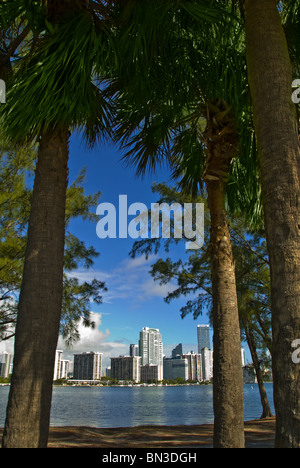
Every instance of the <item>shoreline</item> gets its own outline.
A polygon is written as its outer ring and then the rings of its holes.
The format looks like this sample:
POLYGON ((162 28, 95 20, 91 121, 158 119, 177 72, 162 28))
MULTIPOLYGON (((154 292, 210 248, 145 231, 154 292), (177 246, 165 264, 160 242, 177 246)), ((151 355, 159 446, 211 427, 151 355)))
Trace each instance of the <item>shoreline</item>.
MULTIPOLYGON (((213 424, 204 424, 189 426, 185 425, 169 426, 143 426, 112 428, 105 428, 81 426, 51 426, 50 429, 48 443, 48 448, 116 448, 184 448, 213 448, 213 424)), ((245 430, 246 448, 274 448, 275 432, 275 417, 266 419, 245 421, 245 430)), ((0 428, 0 438, 2 438, 3 428, 0 428)))

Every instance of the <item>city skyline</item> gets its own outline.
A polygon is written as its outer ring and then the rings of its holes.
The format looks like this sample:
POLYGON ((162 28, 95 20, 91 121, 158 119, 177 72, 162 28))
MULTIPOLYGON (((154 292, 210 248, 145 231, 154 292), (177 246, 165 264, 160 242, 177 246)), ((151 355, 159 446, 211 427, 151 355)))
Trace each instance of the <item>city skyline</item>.
MULTIPOLYGON (((88 351, 100 348, 107 360, 109 356, 124 354, 131 343, 137 343, 139 332, 147 322, 150 326, 162 330, 167 355, 171 354, 171 349, 181 342, 189 350, 197 351, 196 325, 209 323, 207 310, 202 311, 196 322, 191 313, 182 320, 180 311, 190 297, 182 297, 167 304, 164 300, 168 292, 174 291, 176 284, 170 283, 161 285, 153 280, 149 272, 153 263, 159 258, 187 259, 190 252, 185 249, 184 243, 170 246, 170 251, 166 253, 163 248, 156 254, 150 254, 148 258, 142 255, 132 259, 129 254, 135 241, 131 239, 98 239, 96 231, 97 222, 83 221, 81 218, 71 220, 68 230, 85 243, 87 247, 93 246, 100 254, 92 268, 88 270, 80 268, 67 274, 83 281, 91 281, 95 278, 105 282, 108 290, 103 295, 103 303, 99 305, 93 302, 90 303, 91 317, 95 324, 95 329, 85 328, 81 322, 78 326, 80 341, 74 344, 73 348, 68 349, 60 336, 57 346, 58 349, 63 349, 65 354, 69 356, 76 352, 88 351)), ((108 145, 91 151, 84 146, 76 135, 72 135, 70 147, 69 179, 71 185, 82 169, 86 167, 86 180, 84 186, 86 195, 92 195, 100 190, 102 194, 100 201, 118 204, 119 195, 126 194, 128 198, 128 203, 139 201, 149 206, 158 201, 158 195, 153 193, 151 187, 153 182, 168 182, 171 186, 169 169, 163 166, 156 173, 146 175, 143 179, 137 178, 133 169, 124 166, 120 161, 122 155, 115 148, 108 145)), ((4 351, 13 353, 13 340, 0 342, 0 353, 4 351)))

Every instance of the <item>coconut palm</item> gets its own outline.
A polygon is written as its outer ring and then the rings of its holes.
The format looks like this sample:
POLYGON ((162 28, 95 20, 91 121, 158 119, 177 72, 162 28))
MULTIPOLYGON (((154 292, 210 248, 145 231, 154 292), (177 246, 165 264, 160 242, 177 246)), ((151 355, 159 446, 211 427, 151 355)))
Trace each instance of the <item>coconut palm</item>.
POLYGON ((267 241, 270 259, 271 279, 273 340, 274 401, 276 412, 276 447, 281 448, 300 447, 300 400, 299 391, 300 367, 292 361, 293 344, 300 336, 300 247, 299 225, 300 155, 298 124, 296 110, 291 98, 291 84, 293 80, 293 71, 291 59, 296 59, 299 67, 299 2, 281 1, 277 9, 274 0, 245 0, 245 7, 248 73, 252 99, 253 112, 260 160, 267 241), (293 43, 287 43, 286 36, 289 41, 297 38, 293 43), (283 22, 288 35, 284 34, 283 22))
MULTIPOLYGON (((242 166, 242 157, 234 162, 243 147, 244 158, 250 159, 248 149, 253 147, 253 132, 246 111, 248 107, 244 74, 245 56, 243 46, 243 32, 237 19, 224 24, 218 20, 211 29, 209 39, 203 22, 187 20, 184 9, 177 8, 175 13, 164 21, 164 30, 154 34, 152 28, 148 37, 149 23, 156 24, 148 15, 142 14, 137 3, 128 25, 135 24, 134 38, 140 43, 151 44, 149 53, 140 53, 138 45, 132 47, 134 51, 134 59, 126 59, 126 68, 119 70, 122 79, 114 84, 114 92, 119 88, 120 110, 117 122, 116 138, 124 140, 122 148, 126 150, 124 158, 130 164, 137 167, 137 172, 141 174, 166 159, 170 164, 175 177, 181 179, 181 187, 192 189, 206 189, 211 219, 211 267, 213 298, 214 356, 214 447, 244 447, 243 378, 242 374, 240 333, 234 262, 226 213, 226 188, 231 175, 231 193, 237 195, 237 187, 245 195, 250 180, 249 171, 250 164, 242 166), (243 189, 233 180, 240 173, 243 180, 249 178, 243 189), (240 144, 239 131, 246 137, 246 146, 240 144), (239 91, 235 86, 239 82, 239 91), (169 37, 164 33, 169 30, 169 37), (228 103, 235 103, 235 108, 228 103)), ((122 54, 126 50, 121 30, 122 54)), ((157 5, 158 22, 163 15, 157 5)), ((256 170, 251 180, 258 179, 256 170)), ((126 52, 131 57, 132 49, 126 52)), ((246 208, 250 207, 249 199, 246 208)))
POLYGON ((3 447, 46 447, 48 436, 55 351, 57 344, 62 306, 62 299, 66 196, 68 173, 69 139, 72 130, 78 128, 92 145, 97 137, 102 138, 108 133, 109 121, 109 107, 103 96, 103 89, 94 79, 94 65, 97 59, 98 65, 108 52, 105 22, 105 8, 101 2, 67 1, 27 2, 6 2, 11 16, 14 11, 14 3, 22 6, 21 11, 16 9, 16 19, 21 18, 33 31, 24 51, 13 65, 13 73, 8 84, 7 104, 3 109, 1 120, 7 137, 20 141, 38 141, 38 154, 28 231, 28 238, 19 303, 15 339, 14 366, 3 439, 3 447), (34 18, 33 27, 28 18, 34 18))

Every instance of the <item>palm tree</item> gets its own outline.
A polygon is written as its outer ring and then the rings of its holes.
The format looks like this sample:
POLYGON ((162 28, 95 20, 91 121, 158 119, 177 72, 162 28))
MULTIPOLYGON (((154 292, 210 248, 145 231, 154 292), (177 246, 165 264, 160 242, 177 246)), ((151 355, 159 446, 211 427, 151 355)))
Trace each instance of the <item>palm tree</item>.
POLYGON ((23 20, 34 17, 34 28, 31 40, 14 68, 14 72, 8 87, 7 105, 3 108, 2 121, 7 136, 15 140, 38 142, 38 154, 28 231, 28 239, 19 302, 15 341, 14 366, 3 439, 3 447, 43 447, 47 446, 52 390, 53 368, 62 308, 63 266, 65 227, 65 215, 70 131, 78 127, 92 145, 100 137, 107 135, 109 115, 109 108, 100 85, 94 81, 94 65, 101 62, 101 58, 107 54, 107 34, 104 25, 105 8, 101 2, 69 1, 28 2, 24 0, 23 20))
MULTIPOLYGON (((299 225, 300 155, 298 124, 296 110, 291 98, 291 85, 293 77, 291 60, 281 18, 281 11, 287 9, 299 15, 299 2, 281 1, 277 9, 274 0, 245 0, 245 6, 248 71, 256 133, 260 157, 260 161, 266 229, 271 271, 272 322, 273 328, 273 353, 274 399, 276 414, 276 447, 281 448, 300 447, 300 398, 299 391, 300 367, 292 362, 293 342, 300 337, 300 247, 299 225)), ((290 21, 294 28, 299 28, 290 16, 290 21)), ((300 50, 294 45, 294 51, 300 50)))
MULTIPOLYGON (((247 106, 242 90, 245 80, 243 69, 244 61, 242 37, 238 21, 230 23, 232 36, 223 34, 225 25, 214 24, 213 41, 208 39, 203 21, 199 30, 199 18, 195 21, 188 21, 183 8, 178 7, 164 19, 164 29, 155 34, 151 28, 162 21, 163 11, 157 6, 157 24, 153 19, 155 10, 150 8, 153 17, 140 12, 137 3, 128 26, 135 24, 134 37, 138 39, 135 47, 131 44, 134 51, 134 58, 128 59, 121 30, 120 44, 126 61, 125 69, 117 71, 121 76, 121 83, 116 82, 113 91, 119 90, 120 108, 117 124, 116 138, 124 140, 122 148, 127 150, 124 157, 129 164, 136 166, 138 175, 167 159, 176 177, 181 177, 181 186, 191 188, 203 187, 203 179, 206 185, 211 221, 211 270, 213 290, 214 360, 214 401, 215 423, 214 447, 244 447, 243 383, 239 321, 234 262, 225 206, 227 181, 234 168, 237 175, 242 164, 233 162, 240 151, 238 127, 243 125, 239 106, 243 108, 243 117, 247 106), (227 102, 237 102, 231 93, 239 79, 241 88, 239 103, 234 110, 227 102), (140 41, 150 45, 150 51, 140 53, 140 41), (146 38, 149 29, 153 35, 146 38), (139 22, 132 19, 139 17, 139 22), (164 35, 167 29, 169 36, 164 35)), ((253 132, 244 132, 252 142, 253 132)), ((246 149, 252 145, 247 142, 246 149)))
MULTIPOLYGON (((257 379, 262 403, 262 418, 271 417, 271 412, 263 380, 263 371, 261 367, 261 357, 258 349, 271 352, 271 330, 270 289, 268 258, 266 244, 263 238, 263 232, 248 232, 248 221, 242 217, 228 216, 230 221, 230 228, 236 266, 236 275, 241 332, 245 336, 250 350, 257 379)), ((206 308, 209 312, 209 317, 212 324, 212 293, 210 271, 210 260, 211 250, 208 245, 210 220, 207 212, 205 220, 204 246, 201 251, 192 252, 187 261, 183 263, 183 260, 173 261, 168 257, 165 261, 161 258, 152 265, 150 272, 154 279, 167 286, 170 282, 177 285, 176 289, 168 293, 164 300, 168 303, 177 298, 191 296, 180 310, 182 319, 188 314, 192 314, 195 321, 206 308)), ((154 184, 153 191, 160 195, 158 202, 170 204, 177 203, 181 204, 196 201, 191 196, 179 192, 165 184, 154 184)), ((144 239, 134 243, 130 256, 134 258, 139 254, 148 256, 152 253, 158 254, 162 243, 161 239, 144 239)), ((164 239, 163 244, 165 251, 169 252, 170 242, 181 242, 173 237, 175 231, 170 239, 164 239)), ((203 203, 204 199, 198 196, 197 203, 203 203)))

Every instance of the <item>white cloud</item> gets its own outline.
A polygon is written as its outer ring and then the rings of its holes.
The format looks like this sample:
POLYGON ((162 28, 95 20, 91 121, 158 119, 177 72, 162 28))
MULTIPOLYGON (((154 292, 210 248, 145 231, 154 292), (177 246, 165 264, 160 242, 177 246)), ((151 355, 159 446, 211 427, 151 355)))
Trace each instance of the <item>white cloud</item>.
POLYGON ((137 305, 145 300, 148 300, 154 297, 165 297, 167 293, 174 290, 175 286, 171 284, 161 285, 153 280, 149 272, 151 265, 156 261, 157 255, 150 255, 147 260, 143 255, 134 259, 127 258, 122 260, 118 265, 110 270, 105 272, 98 270, 80 270, 72 272, 72 276, 78 277, 81 281, 90 281, 94 278, 105 282, 108 291, 102 294, 104 303, 113 303, 116 299, 130 300, 132 304, 137 305))
POLYGON ((110 342, 109 340, 110 333, 108 329, 105 332, 100 329, 101 325, 101 314, 92 312, 91 314, 91 318, 95 323, 95 328, 93 329, 84 327, 81 321, 78 327, 80 338, 81 339, 70 348, 66 349, 64 341, 61 336, 59 337, 57 349, 63 350, 63 359, 69 360, 73 362, 73 355, 77 353, 90 352, 90 351, 103 353, 103 368, 110 366, 110 357, 128 354, 129 345, 128 344, 116 342, 110 342))

